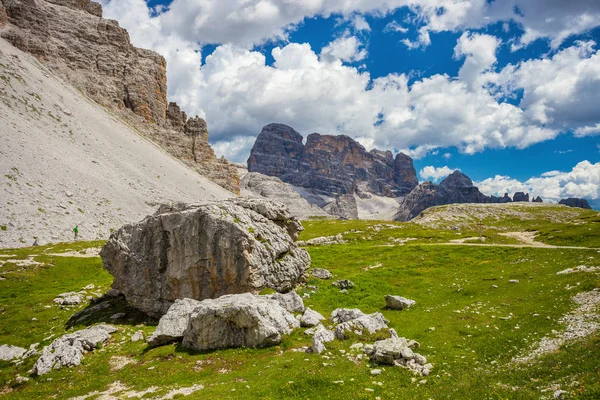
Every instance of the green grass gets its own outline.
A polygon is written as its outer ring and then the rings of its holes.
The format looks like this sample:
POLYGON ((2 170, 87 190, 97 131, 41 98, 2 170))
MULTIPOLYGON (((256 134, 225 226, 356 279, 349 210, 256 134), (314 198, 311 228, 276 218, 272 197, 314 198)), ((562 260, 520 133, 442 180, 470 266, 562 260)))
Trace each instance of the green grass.
MULTIPOLYGON (((335 279, 350 279, 357 285, 345 295, 326 281, 310 278, 299 294, 309 293, 305 305, 327 316, 337 307, 356 307, 366 312, 381 311, 399 335, 421 343, 419 352, 435 365, 425 384, 405 369, 385 367, 382 375, 370 376, 370 362, 351 362, 340 351, 348 351, 351 344, 369 338, 354 338, 328 344, 328 358, 291 350, 311 343, 301 328, 285 338, 280 345, 265 349, 238 349, 201 353, 189 352, 177 344, 148 349, 144 343, 130 343, 129 336, 140 328, 148 335, 154 330, 153 321, 140 325, 145 319, 120 302, 85 323, 107 321, 110 314, 120 310, 128 313, 129 318, 116 324, 119 329, 102 348, 86 355, 82 366, 59 370, 20 385, 13 381, 17 373, 26 376, 35 360, 30 358, 24 365, 0 364, 0 394, 4 386, 5 398, 24 399, 69 398, 96 390, 103 391, 116 380, 137 391, 158 385, 158 391, 145 397, 154 397, 173 388, 202 384, 205 388, 186 398, 253 399, 376 399, 521 399, 540 398, 544 388, 557 384, 579 398, 598 398, 600 394, 600 338, 598 334, 570 343, 558 352, 544 356, 531 366, 515 366, 509 362, 514 356, 524 354, 531 345, 554 330, 562 330, 558 319, 576 307, 571 299, 576 293, 600 287, 600 276, 588 273, 556 275, 558 271, 579 265, 600 265, 600 254, 595 250, 451 246, 437 245, 452 239, 478 236, 476 228, 466 228, 461 231, 425 228, 415 224, 366 221, 305 221, 301 239, 342 233, 347 244, 308 247, 313 267, 329 268, 335 279), (396 294, 416 300, 417 304, 409 310, 397 311, 385 309, 385 294, 396 294), (115 356, 130 357, 134 362, 117 371, 110 371, 110 359, 115 356), (402 245, 390 245, 394 239, 414 238, 402 245), (509 279, 519 279, 519 284, 510 284, 509 279)), ((112 277, 102 269, 100 258, 55 257, 47 254, 80 249, 102 243, 79 243, 0 251, 24 259, 33 254, 44 266, 20 267, 8 263, 0 267, 0 275, 7 279, 0 281, 0 343, 27 346, 54 334, 59 335, 66 331, 71 315, 87 306, 66 310, 51 304, 58 293, 77 290, 92 282, 103 292, 108 289, 112 277)), ((555 243, 593 245, 597 222, 591 215, 585 225, 540 221, 533 224, 542 240, 555 243)), ((491 243, 506 243, 512 240, 498 235, 499 228, 487 228, 484 234, 491 243)), ((533 223, 522 221, 514 230, 529 230, 533 223)), ((513 221, 499 222, 509 226, 513 221)), ((544 393, 551 399, 552 391, 544 393)), ((81 322, 75 329, 86 326, 81 322)))

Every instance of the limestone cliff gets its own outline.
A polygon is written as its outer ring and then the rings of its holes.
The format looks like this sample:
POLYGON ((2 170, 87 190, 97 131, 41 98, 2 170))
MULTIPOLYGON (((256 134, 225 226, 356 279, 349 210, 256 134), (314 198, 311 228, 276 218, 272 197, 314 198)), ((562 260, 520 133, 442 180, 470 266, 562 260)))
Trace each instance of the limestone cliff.
POLYGON ((239 180, 234 167, 223 160, 218 160, 209 145, 205 122, 189 121, 183 112, 176 116, 177 105, 171 106, 167 103, 166 63, 163 57, 152 51, 137 48, 132 45, 127 31, 119 26, 117 21, 102 19, 102 5, 88 0, 0 0, 0 36, 18 48, 33 55, 53 72, 69 82, 99 104, 116 111, 120 117, 132 124, 139 132, 147 136, 191 167, 227 189, 237 192, 239 180), (203 135, 191 135, 187 127, 194 124, 203 126, 203 135))
POLYGON ((369 152, 361 145, 350 137, 342 135, 334 136, 315 133, 308 136, 305 146, 302 142, 304 138, 291 127, 281 124, 271 124, 264 127, 253 146, 248 162, 249 171, 278 177, 283 181, 293 185, 308 189, 317 194, 334 197, 338 197, 345 194, 373 195, 392 197, 404 196, 414 188, 418 182, 411 158, 401 153, 394 158, 391 152, 384 152, 376 150, 369 152))

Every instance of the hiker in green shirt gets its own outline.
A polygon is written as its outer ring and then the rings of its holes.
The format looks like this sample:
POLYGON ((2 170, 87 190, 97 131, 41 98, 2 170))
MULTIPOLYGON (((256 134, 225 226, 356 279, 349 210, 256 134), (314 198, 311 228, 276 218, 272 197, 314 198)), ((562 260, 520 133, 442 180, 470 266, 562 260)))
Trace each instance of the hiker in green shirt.
POLYGON ((73 228, 74 236, 74 240, 77 240, 78 234, 78 226, 75 226, 74 230, 73 228))

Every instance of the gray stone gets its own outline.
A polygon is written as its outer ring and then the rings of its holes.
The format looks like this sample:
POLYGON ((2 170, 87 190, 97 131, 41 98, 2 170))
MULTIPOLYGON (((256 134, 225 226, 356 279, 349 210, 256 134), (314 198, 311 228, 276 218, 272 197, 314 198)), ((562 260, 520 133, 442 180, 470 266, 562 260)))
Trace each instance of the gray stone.
POLYGON ((268 295, 263 296, 272 299, 278 302, 286 310, 291 313, 303 312, 305 308, 302 298, 294 291, 291 291, 287 293, 276 293, 268 295))
POLYGON ((105 342, 117 329, 109 325, 98 325, 68 334, 56 339, 48 346, 44 347, 41 357, 36 362, 31 372, 35 375, 43 375, 55 369, 80 365, 84 352, 94 350, 100 344, 105 342))
POLYGON ((331 279, 333 276, 329 270, 321 268, 313 268, 311 272, 314 277, 320 279, 331 279))
POLYGON ((175 341, 181 340, 188 325, 191 314, 200 304, 200 302, 196 300, 186 298, 181 300, 176 300, 167 312, 167 313, 160 318, 158 326, 148 340, 149 346, 157 346, 175 341))
POLYGON ((312 342, 311 351, 318 354, 326 350, 324 343, 332 342, 335 338, 334 332, 327 329, 321 325, 318 325, 313 335, 312 342))
POLYGON ((336 328, 335 335, 339 340, 343 340, 347 338, 350 331, 360 335, 367 333, 372 334, 377 332, 382 329, 388 329, 387 322, 381 313, 377 312, 372 314, 362 316, 340 324, 336 328))
POLYGON ((100 253, 106 269, 115 277, 112 287, 124 294, 129 304, 153 316, 163 316, 176 299, 189 298, 199 300, 218 297, 227 294, 252 292, 256 293, 265 288, 271 288, 281 292, 289 291, 299 283, 304 282, 306 270, 310 267, 310 256, 294 242, 302 228, 298 220, 292 216, 283 204, 261 199, 237 198, 224 201, 190 205, 179 204, 168 206, 161 206, 157 212, 138 223, 124 226, 112 235, 100 253))
POLYGON ((116 313, 112 315, 111 315, 110 319, 121 319, 125 317, 127 315, 124 313, 116 313))
POLYGON ((222 296, 217 299, 207 299, 202 301, 191 314, 188 326, 184 333, 183 342, 184 347, 202 351, 216 349, 243 347, 267 347, 281 343, 281 335, 291 333, 294 329, 299 327, 299 322, 276 301, 260 296, 246 293, 222 296))
POLYGON ((368 354, 373 362, 385 365, 394 365, 407 368, 416 373, 422 375, 429 375, 434 365, 426 363, 426 358, 418 353, 414 353, 411 348, 411 344, 417 343, 413 341, 408 341, 404 338, 391 338, 389 339, 381 340, 374 343, 372 351, 368 354))
POLYGON ((143 331, 140 330, 136 332, 131 336, 131 342, 136 342, 143 341, 144 339, 144 335, 143 331))
POLYGON ((348 280, 339 280, 332 283, 333 286, 337 287, 342 290, 347 289, 345 290, 349 289, 354 288, 354 284, 352 281, 348 280))
POLYGON ((372 369, 370 373, 374 376, 379 375, 383 372, 382 371, 381 369, 372 369))
POLYGON ((27 350, 23 348, 15 346, 5 344, 0 346, 0 360, 6 361, 10 361, 21 358, 26 354, 27 350))
POLYGON ((353 309, 338 308, 333 311, 330 317, 331 321, 336 324, 342 323, 367 315, 357 308, 353 309))
POLYGON ((63 293, 58 295, 53 301, 55 303, 62 305, 76 305, 80 304, 83 300, 83 295, 78 293, 73 292, 69 292, 67 293, 63 293))
POLYGON ((409 308, 416 303, 414 300, 407 299, 401 296, 390 295, 386 295, 385 298, 387 307, 393 309, 401 310, 409 308))
POLYGON ((326 319, 319 313, 307 307, 300 321, 301 326, 304 327, 312 327, 318 325, 321 321, 326 319))

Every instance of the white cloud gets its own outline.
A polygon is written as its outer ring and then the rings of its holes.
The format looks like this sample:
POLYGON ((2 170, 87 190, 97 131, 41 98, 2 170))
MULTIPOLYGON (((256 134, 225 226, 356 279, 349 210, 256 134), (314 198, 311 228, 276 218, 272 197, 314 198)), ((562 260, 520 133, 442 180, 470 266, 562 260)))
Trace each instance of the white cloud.
POLYGON ((389 23, 385 26, 383 31, 387 33, 388 32, 395 32, 406 33, 408 32, 408 28, 404 27, 397 22, 398 21, 393 20, 393 21, 389 23))
POLYGON ((371 28, 369 24, 364 17, 365 16, 359 15, 355 15, 352 21, 353 28, 357 31, 367 31, 367 32, 371 31, 371 28))
POLYGON ((457 169, 452 169, 446 166, 441 167, 427 166, 422 169, 419 173, 422 179, 430 179, 435 182, 439 181, 454 172, 457 169))
POLYGON ((584 198, 588 200, 596 200, 600 199, 600 162, 593 164, 586 160, 579 163, 569 172, 551 171, 543 174, 539 177, 533 177, 524 182, 519 181, 506 176, 496 176, 474 184, 485 194, 490 195, 501 195, 507 191, 511 196, 518 191, 528 192, 536 196, 540 196, 546 201, 553 202, 557 202, 561 199, 571 197, 584 198))
POLYGON ((321 59, 331 62, 338 60, 349 62, 355 62, 363 60, 367 57, 367 50, 363 48, 363 45, 356 36, 348 36, 339 38, 328 44, 327 46, 323 48, 320 55, 321 59))
POLYGON ((465 58, 465 61, 459 71, 458 77, 469 86, 472 91, 483 84, 485 79, 482 75, 485 72, 489 71, 496 62, 496 51, 501 42, 498 38, 489 35, 472 33, 467 31, 463 33, 458 40, 454 50, 454 57, 458 59, 465 58))
POLYGON ((518 90, 523 90, 523 96, 519 105, 525 112, 525 117, 532 122, 558 130, 574 129, 576 134, 582 136, 596 133, 596 129, 600 116, 600 111, 597 106, 600 102, 600 52, 595 50, 595 42, 576 42, 576 44, 558 52, 550 58, 526 60, 515 65, 507 65, 499 74, 487 73, 485 78, 498 86, 501 95, 510 95, 518 90))
POLYGON ((493 72, 498 40, 488 35, 466 33, 459 39, 455 51, 457 57, 466 57, 457 79, 446 75, 435 75, 409 84, 409 76, 402 74, 391 74, 373 80, 367 72, 343 63, 365 60, 367 51, 356 36, 345 36, 334 41, 324 48, 319 57, 308 44, 291 43, 273 50, 274 65, 268 66, 264 55, 247 47, 265 40, 282 37, 305 17, 338 13, 360 25, 359 13, 382 15, 394 8, 407 4, 419 15, 429 15, 419 31, 419 43, 428 43, 430 32, 463 28, 490 23, 499 18, 498 1, 474 0, 470 2, 454 0, 430 0, 423 2, 384 0, 348 0, 326 1, 225 0, 217 2, 202 0, 174 0, 168 10, 154 17, 143 0, 113 0, 105 7, 105 15, 119 20, 130 31, 133 44, 159 51, 167 60, 169 98, 178 102, 188 114, 199 114, 208 120, 211 140, 220 144, 223 153, 235 161, 243 161, 238 138, 256 136, 264 125, 271 122, 284 122, 305 133, 315 132, 350 135, 368 147, 410 149, 407 153, 418 158, 437 148, 457 146, 460 151, 470 154, 489 148, 524 147, 549 139, 568 129, 575 129, 578 135, 595 134, 600 117, 597 105, 600 101, 600 53, 595 52, 590 41, 563 50, 546 59, 530 60, 493 72), (200 43, 231 42, 218 47, 199 69, 201 58, 200 43), (504 96, 515 96, 520 90, 524 94, 519 106, 499 101, 504 96))

